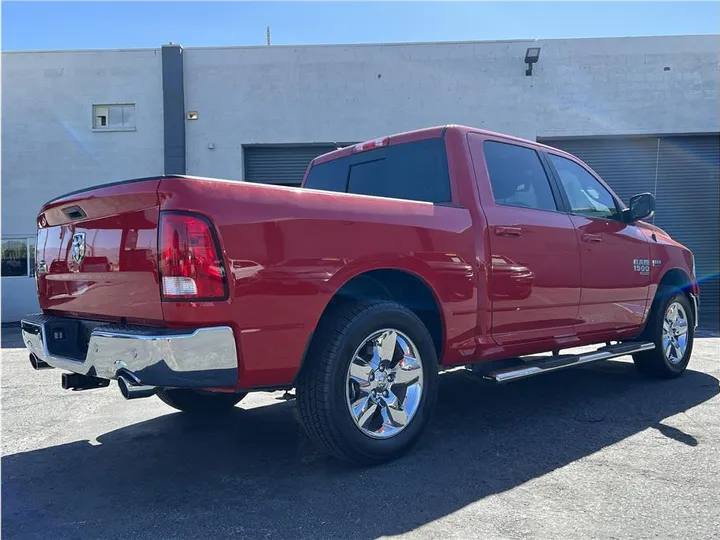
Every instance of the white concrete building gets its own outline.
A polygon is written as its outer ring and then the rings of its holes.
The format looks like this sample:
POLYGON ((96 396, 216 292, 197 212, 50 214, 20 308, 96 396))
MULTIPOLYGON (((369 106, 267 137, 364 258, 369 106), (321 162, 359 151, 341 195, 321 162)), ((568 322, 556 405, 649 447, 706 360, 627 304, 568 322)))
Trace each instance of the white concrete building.
POLYGON ((544 141, 570 150, 593 166, 624 198, 639 191, 653 191, 659 200, 656 223, 695 250, 699 270, 707 279, 703 286, 704 313, 718 312, 718 233, 720 130, 720 36, 657 37, 416 44, 202 48, 163 47, 149 50, 41 52, 11 52, 2 54, 2 320, 11 321, 37 308, 30 249, 35 232, 35 215, 42 204, 57 195, 94 184, 166 173, 177 173, 289 184, 297 183, 310 158, 337 145, 427 126, 454 123, 470 125, 544 141), (539 46, 541 54, 530 75, 526 75, 525 51, 539 46))

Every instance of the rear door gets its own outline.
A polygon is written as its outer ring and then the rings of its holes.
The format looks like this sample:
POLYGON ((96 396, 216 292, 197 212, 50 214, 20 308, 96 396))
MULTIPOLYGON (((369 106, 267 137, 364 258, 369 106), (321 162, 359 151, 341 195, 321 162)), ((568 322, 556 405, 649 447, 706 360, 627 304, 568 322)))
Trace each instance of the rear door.
POLYGON ((479 134, 469 134, 469 141, 482 209, 487 219, 491 254, 489 295, 492 307, 492 335, 497 343, 507 345, 543 341, 559 344, 573 342, 579 302, 581 268, 578 242, 571 219, 563 210, 559 190, 550 179, 540 154, 531 146, 489 139, 479 134))
POLYGON ((621 206, 608 189, 588 170, 578 162, 549 152, 548 157, 567 200, 572 222, 577 231, 582 263, 582 292, 580 301, 578 334, 602 334, 611 337, 620 337, 634 333, 644 320, 647 307, 650 283, 650 240, 646 232, 635 225, 624 223, 620 218, 621 206))

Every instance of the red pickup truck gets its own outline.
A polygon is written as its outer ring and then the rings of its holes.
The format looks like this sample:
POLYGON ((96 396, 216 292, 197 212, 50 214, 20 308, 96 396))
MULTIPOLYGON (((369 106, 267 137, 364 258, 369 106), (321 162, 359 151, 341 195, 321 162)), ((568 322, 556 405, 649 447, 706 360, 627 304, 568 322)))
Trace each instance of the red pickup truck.
POLYGON ((637 194, 626 207, 597 174, 574 156, 541 144, 463 126, 443 126, 399 134, 337 150, 312 160, 301 189, 185 176, 162 176, 109 184, 65 195, 46 204, 38 215, 37 286, 42 313, 25 317, 21 328, 33 368, 63 368, 62 386, 76 390, 104 387, 116 379, 124 398, 155 396, 182 412, 210 412, 231 408, 249 392, 295 388, 300 416, 310 438, 334 456, 360 464, 380 463, 402 455, 419 439, 435 406, 439 371, 462 365, 497 383, 629 354, 642 374, 667 378, 681 375, 690 360, 700 298, 692 253, 659 228, 641 220, 653 215, 653 195, 637 194), (560 351, 598 343, 593 352, 561 355, 560 351))

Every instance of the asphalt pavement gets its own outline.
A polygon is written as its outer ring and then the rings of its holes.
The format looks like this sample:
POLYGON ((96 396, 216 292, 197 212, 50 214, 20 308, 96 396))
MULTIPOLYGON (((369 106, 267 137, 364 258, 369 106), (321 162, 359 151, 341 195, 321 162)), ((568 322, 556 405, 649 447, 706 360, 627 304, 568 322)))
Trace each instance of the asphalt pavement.
POLYGON ((376 537, 490 539, 541 538, 553 539, 720 538, 720 336, 701 331, 689 369, 681 378, 669 381, 646 380, 636 373, 629 357, 568 370, 497 387, 459 370, 441 375, 438 408, 426 436, 410 454, 398 461, 375 468, 357 469, 328 458, 316 450, 298 425, 294 403, 281 400, 282 393, 252 394, 228 414, 207 418, 187 417, 154 398, 124 401, 114 383, 109 388, 82 392, 61 390, 59 370, 32 372, 16 328, 2 328, 2 539, 68 539, 313 538, 363 539, 376 537))

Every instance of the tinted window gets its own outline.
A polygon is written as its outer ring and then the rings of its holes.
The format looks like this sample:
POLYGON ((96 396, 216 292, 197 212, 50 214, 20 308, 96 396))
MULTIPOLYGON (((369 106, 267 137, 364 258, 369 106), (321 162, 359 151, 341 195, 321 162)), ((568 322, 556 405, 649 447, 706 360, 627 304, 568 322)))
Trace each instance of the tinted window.
POLYGON ((28 276, 28 250, 27 239, 2 239, 2 276, 28 276))
POLYGON ((485 141, 483 148, 495 202, 499 204, 554 211, 557 207, 548 179, 537 152, 528 148, 491 141, 485 141))
POLYGON ((304 186, 309 189, 342 192, 346 191, 347 184, 348 158, 342 158, 315 165, 310 169, 304 186))
POLYGON ((333 191, 347 191, 351 193, 401 199, 441 203, 451 201, 450 186, 444 140, 438 138, 402 144, 351 155, 315 166, 309 172, 305 187, 311 189, 319 189, 333 191))
POLYGON ((614 198, 610 193, 597 179, 581 166, 573 161, 553 154, 549 154, 550 159, 558 173, 561 182, 569 200, 572 213, 589 217, 612 219, 618 219, 618 212, 614 198))
POLYGON ((348 186, 348 192, 352 193, 437 203, 450 202, 451 198, 444 139, 425 140, 388 147, 385 152, 385 157, 380 159, 372 159, 370 152, 367 156, 367 161, 362 161, 351 165, 348 186))

